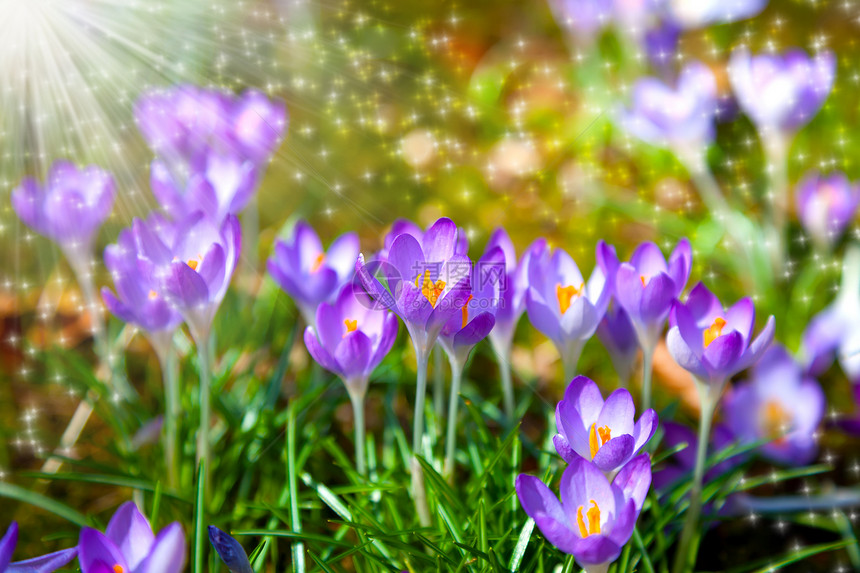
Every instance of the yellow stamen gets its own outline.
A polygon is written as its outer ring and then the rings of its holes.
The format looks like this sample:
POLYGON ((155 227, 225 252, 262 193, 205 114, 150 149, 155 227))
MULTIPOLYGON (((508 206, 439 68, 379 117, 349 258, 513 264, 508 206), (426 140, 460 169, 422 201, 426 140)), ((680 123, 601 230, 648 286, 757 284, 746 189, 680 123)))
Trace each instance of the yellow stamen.
POLYGON ((357 327, 357 320, 344 319, 344 323, 346 327, 346 331, 343 337, 345 338, 347 334, 356 331, 357 327))
POLYGON ((148 298, 151 300, 156 299, 158 295, 156 291, 154 290, 150 290, 148 294, 148 298))
POLYGON ((423 275, 418 275, 415 280, 415 286, 421 288, 422 294, 430 303, 434 308, 438 300, 444 290, 446 285, 445 281, 438 280, 434 283, 430 277, 430 270, 426 270, 423 275), (423 280, 419 286, 419 283, 422 279, 423 276, 423 280))
POLYGON ((462 309, 462 327, 460 328, 465 328, 469 321, 468 306, 469 302, 473 299, 473 295, 470 294, 466 301, 466 303, 462 309))
POLYGON ((762 421, 762 425, 766 436, 778 443, 785 441, 785 435, 790 428, 791 421, 791 417, 777 400, 770 400, 763 406, 762 421))
POLYGON ((115 573, 124 573, 124 569, 121 565, 117 564, 113 566, 113 569, 115 573))
POLYGON ((601 446, 611 439, 611 429, 606 425, 598 429, 595 422, 591 427, 589 434, 589 446, 592 460, 595 457, 601 446))
POLYGON ((187 264, 191 269, 196 271, 199 263, 199 261, 195 259, 191 259, 187 261, 187 264))
POLYGON ((642 284, 643 288, 646 287, 646 283, 647 283, 646 279, 644 275, 640 275, 640 280, 642 284))
POLYGON ((311 267, 310 272, 315 273, 319 271, 323 264, 325 260, 325 253, 320 253, 316 258, 314 262, 311 267))
POLYGON ((717 316, 714 320, 711 326, 703 331, 704 347, 706 348, 717 338, 721 336, 723 327, 728 323, 722 318, 717 316))
POLYGON ((600 510, 595 500, 590 500, 591 506, 586 512, 588 524, 587 528, 583 515, 583 506, 579 506, 577 513, 577 523, 582 539, 586 538, 590 535, 601 533, 600 520, 600 510))
POLYGON ((572 297, 583 295, 584 283, 580 283, 579 289, 572 285, 562 287, 561 283, 556 285, 556 293, 561 314, 563 314, 570 308, 572 297))

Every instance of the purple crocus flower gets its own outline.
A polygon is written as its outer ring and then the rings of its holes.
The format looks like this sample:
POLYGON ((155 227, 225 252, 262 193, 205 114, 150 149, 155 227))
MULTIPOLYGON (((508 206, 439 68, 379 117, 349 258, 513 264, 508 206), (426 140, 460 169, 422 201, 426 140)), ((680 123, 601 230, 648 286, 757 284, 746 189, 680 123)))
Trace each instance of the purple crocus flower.
POLYGON ((288 123, 287 111, 283 101, 269 98, 257 90, 249 89, 239 96, 234 96, 226 92, 189 85, 181 85, 169 89, 152 91, 143 95, 135 104, 135 116, 138 126, 152 149, 171 163, 191 172, 198 168, 202 159, 211 149, 236 155, 257 165, 267 161, 280 143, 288 123))
POLYGON ((178 522, 172 523, 154 535, 148 520, 142 515, 133 502, 127 502, 120 507, 111 519, 104 534, 97 530, 89 528, 82 529, 78 548, 81 573, 178 573, 183 570, 186 557, 186 544, 182 528, 178 522))
POLYGON ((621 306, 616 304, 609 307, 597 330, 597 335, 609 353, 615 370, 622 384, 626 385, 630 379, 639 349, 639 345, 636 333, 628 314, 621 306))
POLYGON ((648 77, 638 80, 633 89, 632 107, 620 115, 620 122, 627 131, 646 142, 667 147, 685 153, 710 143, 714 137, 714 118, 718 107, 716 82, 710 68, 699 62, 695 61, 686 65, 681 72, 675 86, 668 85, 656 78, 648 77))
POLYGON ((339 291, 351 278, 359 253, 359 239, 355 233, 346 233, 337 238, 330 246, 327 253, 323 248, 318 236, 312 227, 304 221, 298 221, 294 227, 292 236, 288 241, 278 240, 275 245, 273 255, 268 261, 267 267, 270 274, 277 284, 294 299, 307 325, 314 325, 318 305, 324 302, 333 302, 339 291))
POLYGON ((0 541, 0 573, 50 573, 68 564, 77 554, 77 548, 63 550, 35 558, 13 563, 11 561, 18 539, 18 525, 13 521, 0 541))
POLYGON ((241 251, 241 229, 237 218, 230 214, 219 226, 198 211, 184 221, 176 223, 174 231, 163 234, 157 219, 144 220, 136 219, 133 224, 139 267, 151 276, 158 287, 154 289, 156 297, 161 296, 182 315, 198 344, 207 344, 209 331, 216 312, 227 291, 241 251))
POLYGON ((500 248, 504 257, 504 277, 501 282, 500 299, 495 315, 496 323, 489 335, 490 342, 498 355, 506 359, 509 357, 512 341, 517 324, 526 309, 526 293, 528 289, 528 267, 531 254, 537 242, 525 250, 518 263, 514 246, 507 232, 502 228, 497 228, 490 237, 485 250, 485 258, 493 249, 500 248))
POLYGON ((763 134, 791 133, 810 121, 820 108, 830 92, 834 79, 836 65, 834 55, 830 52, 822 52, 811 58, 803 50, 793 49, 782 55, 763 54, 752 56, 748 50, 742 47, 733 52, 728 68, 729 78, 740 105, 763 134))
POLYGON ((714 24, 733 22, 750 18, 760 13, 767 6, 768 0, 667 0, 666 5, 669 17, 685 28, 698 28, 714 24))
MULTIPOLYGON (((150 273, 145 272, 146 264, 140 265, 138 259, 139 254, 135 234, 131 229, 124 229, 120 233, 116 244, 109 245, 105 250, 104 259, 107 267, 114 279, 116 294, 107 287, 102 288, 102 297, 108 309, 116 316, 125 322, 136 325, 147 333, 160 358, 164 358, 174 332, 182 321, 182 317, 159 291, 160 286, 150 273)), ((152 214, 146 222, 147 227, 156 230, 157 235, 171 244, 176 232, 174 225, 156 214, 152 214)))
POLYGON ((586 284, 574 260, 563 250, 558 248, 551 252, 544 240, 538 240, 529 259, 529 287, 526 297, 526 307, 530 321, 536 328, 553 341, 557 348, 564 364, 566 377, 572 378, 583 346, 594 333, 607 308, 611 294, 611 287, 600 269, 596 268, 586 284))
POLYGON ((641 243, 633 253, 629 262, 619 263, 613 248, 602 241, 598 244, 598 261, 603 272, 612 279, 612 286, 617 303, 625 310, 634 328, 640 345, 645 353, 652 353, 662 335, 665 322, 672 307, 672 303, 683 291, 690 273, 692 261, 691 247, 686 238, 681 238, 667 261, 658 247, 652 242, 641 243))
POLYGON ((461 316, 454 315, 441 327, 439 341, 451 359, 458 364, 463 365, 474 346, 492 331, 496 322, 496 314, 500 305, 501 290, 505 266, 505 255, 501 248, 497 247, 488 251, 473 267, 466 302, 461 311, 461 316))
POLYGON ((821 422, 825 408, 825 398, 821 387, 814 379, 804 376, 801 368, 782 345, 774 345, 768 349, 753 369, 751 381, 733 386, 723 401, 726 423, 734 434, 742 441, 749 442, 765 439, 772 440, 762 445, 760 451, 766 457, 777 462, 790 465, 803 465, 813 460, 817 451, 816 431, 821 422))
POLYGON ((584 376, 577 376, 567 387, 564 398, 556 406, 556 423, 558 432, 552 440, 558 453, 568 463, 581 458, 590 461, 610 479, 641 450, 650 439, 657 427, 657 415, 653 409, 647 409, 634 424, 635 409, 631 394, 625 389, 617 389, 604 401, 599 389, 593 381, 584 376))
POLYGON ((632 460, 622 469, 611 483, 596 466, 581 458, 573 460, 563 473, 560 485, 561 502, 537 477, 521 474, 516 481, 516 491, 523 509, 535 522, 547 541, 565 553, 572 554, 587 573, 605 573, 610 563, 619 557, 622 548, 630 538, 651 482, 650 459, 646 453, 632 460))
POLYGON ((817 171, 809 172, 797 185, 796 192, 797 210, 800 220, 808 234, 820 248, 829 249, 842 235, 844 231, 854 218, 860 201, 860 188, 850 182, 843 173, 837 171, 825 177, 817 171))
POLYGON ((35 231, 55 241, 62 250, 79 278, 85 271, 97 231, 110 214, 115 193, 115 185, 110 173, 94 165, 80 169, 69 161, 59 160, 54 162, 48 173, 45 183, 41 184, 31 177, 24 178, 11 194, 12 205, 21 220, 35 231))
MULTIPOLYGON (((664 447, 670 449, 686 443, 687 447, 673 454, 659 470, 654 471, 652 484, 658 491, 686 477, 688 479, 694 468, 698 445, 695 433, 692 429, 684 425, 670 421, 666 421, 661 424, 664 432, 661 442, 664 447)), ((716 424, 711 435, 707 455, 710 456, 723 450, 737 440, 725 424, 716 424)), ((738 455, 726 459, 711 467, 704 475, 704 483, 708 483, 736 467, 744 461, 744 456, 738 455)))
POLYGON ((209 538, 212 545, 231 573, 252 573, 253 570, 247 555, 245 551, 239 542, 231 536, 214 526, 210 525, 208 529, 209 538))
MULTIPOLYGON (((419 243, 423 243, 425 231, 412 221, 405 219, 398 219, 393 222, 389 232, 385 235, 382 250, 377 253, 375 258, 382 261, 386 261, 391 247, 397 237, 403 234, 408 234, 415 238, 419 243)), ((457 227, 457 237, 454 250, 455 254, 460 255, 467 256, 469 244, 467 235, 464 229, 457 227)))
POLYGON ((237 155, 211 152, 205 155, 200 169, 192 173, 186 184, 182 183, 170 171, 166 163, 161 160, 154 160, 151 167, 151 187, 161 206, 173 219, 182 219, 201 209, 214 222, 222 222, 228 214, 238 214, 250 200, 257 186, 258 178, 258 170, 251 161, 242 159, 237 155))
POLYGON ((387 311, 368 307, 353 293, 353 285, 347 284, 341 290, 333 304, 322 302, 317 309, 315 326, 307 326, 304 335, 305 343, 312 357, 327 370, 339 376, 351 393, 363 399, 370 375, 390 350, 397 336, 398 324, 396 316, 387 311))
POLYGON ((689 294, 686 303, 674 302, 667 340, 668 350, 677 363, 692 374, 698 380, 709 385, 717 396, 725 383, 730 377, 754 364, 772 342, 775 327, 773 316, 769 317, 765 326, 756 338, 752 337, 755 320, 755 308, 750 298, 743 298, 726 311, 719 300, 702 283, 698 283, 689 294))
POLYGON ((355 268, 368 295, 380 305, 393 311, 404 320, 419 356, 428 356, 442 328, 452 317, 460 316, 470 293, 470 275, 471 263, 466 255, 458 254, 458 229, 451 219, 441 218, 424 233, 420 242, 411 233, 402 233, 394 239, 387 255, 387 262, 379 266, 386 282, 386 287, 372 274, 373 268, 360 256, 355 268))

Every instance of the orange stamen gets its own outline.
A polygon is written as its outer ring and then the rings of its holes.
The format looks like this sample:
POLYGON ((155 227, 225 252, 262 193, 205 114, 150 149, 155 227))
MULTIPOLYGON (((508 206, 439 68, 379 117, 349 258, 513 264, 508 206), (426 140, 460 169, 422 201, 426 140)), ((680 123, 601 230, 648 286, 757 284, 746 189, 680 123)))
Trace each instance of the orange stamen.
POLYGON ((199 261, 195 259, 191 259, 187 261, 187 264, 191 269, 196 271, 199 263, 199 261))
POLYGON ((586 538, 590 535, 601 533, 600 520, 600 510, 595 500, 590 500, 591 506, 586 512, 588 524, 587 528, 583 515, 583 506, 579 506, 577 513, 577 523, 582 539, 586 538))
POLYGON ((584 288, 584 283, 580 283, 579 289, 572 285, 562 287, 561 283, 556 285, 556 293, 561 314, 563 314, 570 308, 572 297, 582 295, 584 288))
POLYGON ((148 298, 151 300, 156 299, 158 295, 156 291, 154 290, 150 290, 148 294, 148 298))
POLYGON ((644 275, 640 275, 640 280, 642 284, 643 288, 645 287, 647 282, 645 277, 644 275))
POLYGON ((722 335, 722 330, 727 323, 722 317, 716 317, 711 326, 704 330, 703 334, 704 346, 706 348, 717 338, 722 335))
POLYGON ((431 306, 435 307, 438 300, 444 290, 446 285, 445 281, 438 280, 434 283, 430 277, 430 270, 426 270, 423 275, 418 275, 415 280, 415 286, 421 288, 421 293, 430 302, 431 306), (423 276, 423 280, 419 286, 419 283, 422 279, 423 276))
POLYGON ((314 262, 311 267, 310 272, 315 273, 319 271, 325 260, 325 253, 320 253, 316 258, 314 262))
POLYGON ((346 327, 346 331, 343 337, 345 338, 347 334, 356 331, 357 327, 357 320, 346 319, 343 321, 346 327))
POLYGON ((591 427, 589 434, 589 446, 592 460, 595 457, 601 446, 611 439, 611 429, 606 425, 598 429, 595 422, 591 427))
POLYGON ((777 400, 770 400, 763 406, 762 425, 766 436, 772 439, 777 443, 781 442, 785 440, 785 435, 790 428, 791 421, 791 417, 777 400))
POLYGON ((468 306, 469 302, 473 299, 473 295, 470 294, 466 301, 466 303, 462 309, 462 327, 460 328, 465 328, 469 321, 468 306))
POLYGON ((117 564, 113 566, 113 569, 115 573, 124 573, 124 569, 121 565, 117 564))

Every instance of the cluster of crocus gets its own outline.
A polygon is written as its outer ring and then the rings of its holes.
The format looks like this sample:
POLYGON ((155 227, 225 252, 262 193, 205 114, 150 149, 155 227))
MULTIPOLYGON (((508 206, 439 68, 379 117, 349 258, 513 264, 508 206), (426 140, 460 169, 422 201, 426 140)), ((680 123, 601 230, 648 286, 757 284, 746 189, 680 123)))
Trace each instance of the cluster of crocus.
POLYGON ((222 223, 230 215, 238 214, 252 198, 268 161, 281 142, 288 124, 287 109, 282 101, 270 98, 258 90, 250 89, 236 96, 223 91, 190 85, 178 86, 146 92, 135 104, 135 116, 138 127, 157 157, 152 163, 150 180, 152 191, 165 213, 175 220, 183 220, 200 210, 216 224, 222 223))
POLYGON ((564 399, 557 405, 556 416, 559 433, 554 440, 557 451, 569 465, 564 471, 560 486, 561 502, 544 483, 534 477, 523 474, 517 478, 516 489, 522 507, 535 522, 547 540, 562 551, 572 555, 588 573, 604 573, 630 538, 651 483, 651 462, 648 454, 636 455, 652 436, 658 424, 654 410, 647 410, 634 425, 633 399, 625 389, 618 389, 604 402, 597 385, 587 377, 577 376, 567 388, 564 399))

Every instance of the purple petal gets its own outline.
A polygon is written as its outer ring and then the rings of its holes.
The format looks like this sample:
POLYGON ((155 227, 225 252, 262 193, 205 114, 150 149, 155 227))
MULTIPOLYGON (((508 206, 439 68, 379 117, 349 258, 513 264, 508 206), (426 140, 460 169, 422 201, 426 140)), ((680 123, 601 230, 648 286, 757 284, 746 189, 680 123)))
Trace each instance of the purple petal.
POLYGON ((5 571, 8 566, 17 543, 18 533, 18 526, 16 522, 12 522, 0 542, 0 571, 5 571))
MULTIPOLYGON (((66 549, 23 561, 12 563, 5 570, 6 573, 50 573, 70 563, 77 556, 78 550, 76 546, 75 548, 66 549)), ((113 569, 109 569, 109 573, 114 573, 113 569)), ((2 563, 0 563, 0 570, 2 570, 2 563)))
POLYGON ((713 322, 714 318, 723 314, 723 309, 719 300, 703 283, 699 282, 690 292, 687 298, 685 305, 690 312, 697 323, 705 323, 709 324, 713 322))
POLYGON ((608 396, 601 410, 596 423, 598 427, 608 426, 614 435, 628 434, 632 435, 634 428, 635 407, 630 392, 620 387, 608 396))
POLYGON ((117 547, 125 557, 130 567, 134 569, 148 553, 155 538, 148 521, 140 512, 134 502, 126 502, 115 512, 106 529, 105 534, 117 547))
POLYGON ((519 500, 526 514, 533 519, 546 539, 561 550, 572 554, 574 534, 569 527, 567 517, 558 498, 538 479, 532 476, 522 474, 516 480, 515 487, 519 500))
POLYGON ((134 573, 181 573, 184 567, 186 558, 186 544, 182 528, 178 522, 174 522, 160 531, 148 556, 134 573))
POLYGON ((634 452, 638 452, 651 438, 657 429, 658 423, 658 418, 655 410, 648 408, 640 417, 634 426, 633 435, 635 441, 634 452))
POLYGON ((634 451, 635 442, 633 436, 629 434, 622 434, 612 438, 600 447, 597 452, 592 461, 595 466, 605 472, 610 472, 622 466, 632 455, 634 451))
POLYGON ((615 295, 619 304, 626 310, 631 320, 635 323, 641 320, 641 306, 644 289, 639 271, 628 263, 622 263, 619 267, 616 273, 615 286, 615 295))
POLYGON ((385 316, 381 335, 377 341, 377 345, 371 360, 371 368, 379 365, 384 358, 390 351, 396 339, 399 328, 399 323, 396 316, 390 313, 386 313, 385 316))
POLYGON ((582 505, 586 509, 591 506, 591 501, 594 500, 600 508, 602 515, 613 515, 615 511, 615 501, 612 489, 604 473, 594 464, 583 458, 578 458, 571 462, 563 473, 560 485, 560 491, 563 508, 570 523, 575 523, 577 508, 582 505))
POLYGON ((209 539, 221 559, 227 566, 231 573, 253 573, 247 554, 238 541, 226 533, 211 525, 208 528, 209 539))
POLYGON ((178 307, 187 310, 199 307, 209 302, 210 296, 209 288, 204 280, 198 273, 183 262, 175 262, 170 265, 167 275, 163 280, 162 288, 171 301, 178 307))
POLYGON ((707 376, 707 371, 701 360, 689 346, 685 340, 681 335, 677 326, 669 330, 666 341, 669 352, 677 364, 686 370, 697 376, 702 377, 707 376))
POLYGON ((486 337, 492 329, 495 323, 495 318, 489 311, 478 315, 471 320, 458 332, 454 336, 454 343, 455 347, 469 347, 473 346, 486 337))
POLYGON ((660 273, 664 273, 668 272, 668 267, 665 259, 659 248, 653 242, 642 242, 635 250, 631 257, 630 262, 639 275, 644 276, 646 280, 660 273))
POLYGON ((308 326, 305 330, 304 335, 304 340, 307 350, 314 360, 327 370, 335 374, 341 374, 338 365, 330 353, 320 344, 312 327, 308 326))
POLYGON ((742 335, 736 331, 731 332, 717 337, 704 351, 703 357, 706 362, 711 368, 725 377, 729 377, 736 372, 735 367, 739 358, 742 354, 744 350, 744 343, 742 335))
MULTIPOLYGON (((634 458, 621 469, 615 477, 612 483, 613 487, 620 489, 625 500, 632 500, 634 501, 637 512, 641 511, 643 505, 651 484, 651 462, 650 458, 647 454, 643 454, 634 458)), ((616 507, 620 506, 616 500, 616 507)))
POLYGON ((559 434, 553 435, 553 443, 556 450, 559 455, 565 462, 569 463, 580 456, 575 452, 563 435, 559 434))
POLYGON ((345 233, 336 239, 331 245, 326 255, 325 264, 331 268, 336 272, 338 279, 338 283, 344 283, 354 271, 360 248, 358 236, 354 233, 345 233))
POLYGON ((404 282, 414 283, 417 277, 420 286, 423 282, 423 275, 427 269, 431 271, 431 280, 436 280, 434 270, 431 266, 432 260, 425 264, 425 256, 418 241, 410 235, 404 234, 395 238, 388 255, 388 261, 399 272, 399 278, 404 282))
POLYGON ((740 332, 746 344, 751 342, 755 319, 755 310, 751 299, 747 298, 743 298, 733 305, 726 313, 726 329, 732 329, 740 332))
POLYGON ((99 531, 89 528, 83 528, 80 534, 80 538, 78 548, 79 552, 78 557, 82 573, 91 573, 91 568, 97 562, 102 562, 110 566, 119 565, 125 570, 131 571, 122 553, 112 541, 99 531))
POLYGON ((669 268, 668 273, 676 288, 675 297, 679 296, 688 280, 692 264, 692 255, 690 243, 685 237, 678 241, 678 242, 669 259, 668 266, 669 268))
POLYGON ((640 306, 640 316, 643 323, 648 324, 657 324, 665 320, 671 308, 673 300, 678 290, 670 277, 662 272, 658 274, 653 275, 646 285, 642 294, 640 306))
POLYGON ((452 220, 447 218, 439 218, 424 234, 422 244, 424 255, 427 262, 433 263, 446 261, 452 257, 455 253, 455 248, 458 238, 458 229, 452 220))
POLYGON ((353 378, 369 374, 368 369, 372 353, 372 343, 368 337, 362 332, 357 330, 347 334, 334 351, 334 357, 340 369, 340 372, 347 378, 353 378))
POLYGON ((536 329, 552 340, 560 340, 561 336, 560 317, 548 307, 544 300, 533 287, 528 289, 526 297, 526 307, 529 320, 536 329))

